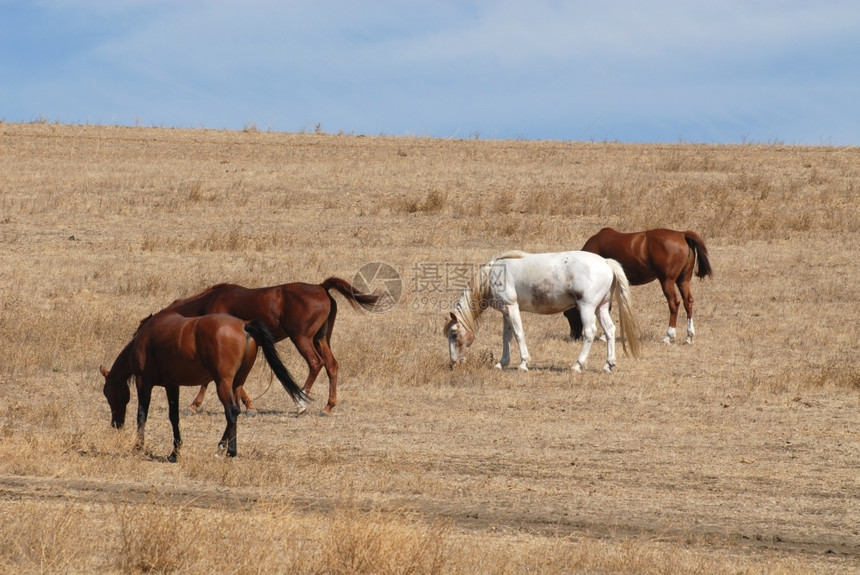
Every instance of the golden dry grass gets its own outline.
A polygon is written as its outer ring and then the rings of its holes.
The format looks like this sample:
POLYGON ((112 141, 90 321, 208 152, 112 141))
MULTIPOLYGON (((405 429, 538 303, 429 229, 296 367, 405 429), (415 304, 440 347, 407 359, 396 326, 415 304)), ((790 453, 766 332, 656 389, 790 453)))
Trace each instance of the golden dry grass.
MULTIPOLYGON (((0 541, 0 570, 7 572, 586 573, 842 573, 860 570, 860 480, 858 327, 860 286, 860 149, 825 147, 652 145, 388 138, 0 123, 0 541), (163 393, 154 393, 144 454, 133 452, 134 430, 111 431, 97 366, 111 362, 144 316, 221 280, 256 286, 337 276, 350 280, 366 262, 387 262, 403 274, 403 294, 395 309, 374 316, 341 305, 332 345, 341 365, 340 401, 332 417, 294 416, 291 403, 259 362, 247 384, 261 415, 240 420, 238 459, 213 457, 224 424, 220 405, 211 393, 202 415, 181 419, 184 445, 179 464, 165 463, 171 440, 163 393), (656 284, 633 288, 634 307, 643 330, 643 358, 620 358, 616 374, 599 374, 606 346, 595 344, 586 374, 570 373, 578 346, 567 341, 563 317, 523 317, 534 367, 527 373, 491 369, 500 352, 501 320, 495 312, 486 313, 468 364, 451 372, 440 330, 455 292, 416 286, 423 271, 451 264, 478 264, 505 250, 553 251, 579 248, 588 236, 607 224, 625 230, 664 227, 698 230, 708 242, 716 277, 695 283, 697 341, 691 346, 661 344, 668 314, 656 284)), ((290 343, 278 345, 297 379, 307 370, 290 343)), ((314 389, 317 407, 324 403, 327 382, 323 374, 314 389)))

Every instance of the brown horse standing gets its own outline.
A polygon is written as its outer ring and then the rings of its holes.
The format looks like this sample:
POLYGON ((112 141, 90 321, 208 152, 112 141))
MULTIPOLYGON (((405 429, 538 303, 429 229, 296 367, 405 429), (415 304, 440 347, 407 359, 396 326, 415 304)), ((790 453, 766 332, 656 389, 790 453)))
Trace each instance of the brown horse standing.
POLYGON ((272 337, 261 321, 247 322, 226 314, 207 315, 195 318, 187 318, 173 312, 163 311, 143 321, 129 344, 120 352, 109 371, 100 366, 105 382, 103 391, 111 410, 111 425, 118 429, 124 425, 130 394, 128 380, 134 376, 138 397, 137 426, 137 447, 142 447, 153 386, 163 386, 167 392, 169 418, 173 432, 173 450, 168 459, 175 463, 181 444, 179 425, 179 386, 207 384, 214 379, 224 410, 227 424, 219 445, 219 450, 226 448, 228 456, 236 456, 237 417, 239 413, 238 397, 257 356, 258 346, 263 349, 266 361, 293 400, 301 401, 305 395, 292 378, 277 354, 272 337))
MULTIPOLYGON (((682 300, 687 316, 687 335, 685 343, 692 344, 694 335, 693 314, 693 297, 689 285, 697 262, 698 266, 695 275, 700 278, 713 275, 705 242, 696 232, 658 229, 629 233, 621 233, 611 228, 604 228, 587 240, 582 249, 620 262, 631 285, 643 285, 658 278, 669 307, 669 326, 663 343, 671 343, 675 340, 678 311, 682 300), (681 293, 680 299, 675 288, 676 284, 681 293)), ((578 340, 581 336, 582 328, 579 314, 573 309, 565 312, 570 326, 571 337, 578 340)))
MULTIPOLYGON (((176 301, 166 308, 187 317, 192 317, 215 313, 226 313, 245 320, 260 320, 270 332, 276 342, 289 338, 308 364, 309 372, 303 388, 304 393, 309 393, 320 371, 324 366, 329 380, 329 397, 323 413, 330 414, 337 402, 337 386, 338 364, 331 350, 330 342, 338 307, 329 290, 334 289, 346 298, 353 307, 373 310, 381 298, 379 294, 363 294, 343 279, 330 277, 321 284, 291 283, 261 288, 247 288, 233 284, 218 284, 192 297, 176 301)), ((204 399, 206 388, 204 383, 188 409, 195 413, 204 399)), ((248 411, 255 409, 243 388, 240 396, 248 411)), ((299 400, 298 413, 305 411, 304 401, 299 400)))

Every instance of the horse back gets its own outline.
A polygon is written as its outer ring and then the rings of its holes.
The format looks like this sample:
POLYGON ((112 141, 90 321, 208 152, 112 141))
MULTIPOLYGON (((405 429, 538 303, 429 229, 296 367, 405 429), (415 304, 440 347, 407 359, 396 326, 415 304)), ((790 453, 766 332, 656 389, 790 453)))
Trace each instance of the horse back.
POLYGON ((654 280, 657 276, 650 251, 649 238, 646 232, 621 233, 611 228, 603 228, 596 234, 590 237, 583 246, 582 250, 594 253, 608 259, 614 259, 620 263, 631 285, 641 285, 654 280))
POLYGON ((162 311, 174 311, 186 317, 197 317, 214 314, 228 314, 246 321, 261 320, 278 340, 287 336, 280 333, 280 317, 284 306, 281 297, 281 286, 274 286, 263 288, 248 288, 234 284, 218 284, 192 297, 176 301, 162 311))
POLYGON ((712 274, 706 246, 703 239, 695 232, 688 230, 683 232, 669 229, 655 229, 645 232, 648 237, 649 253, 654 267, 662 269, 664 277, 673 278, 686 277, 688 281, 693 273, 694 267, 698 260, 698 271, 696 275, 701 278, 712 274))
POLYGON ((594 303, 600 301, 610 289, 613 281, 613 274, 605 259, 592 252, 580 251, 528 254, 515 258, 494 261, 495 268, 488 271, 485 282, 487 294, 494 303, 506 304, 516 302, 522 311, 541 314, 559 313, 583 301, 594 303))
POLYGON ((225 314, 212 314, 189 318, 171 310, 157 314, 143 326, 136 342, 135 351, 138 372, 152 379, 154 385, 177 385, 198 386, 209 382, 224 374, 234 373, 243 362, 249 345, 244 330, 244 320, 225 314))
POLYGON ((235 302, 242 302, 248 298, 249 289, 235 284, 217 284, 196 295, 183 299, 177 300, 162 311, 173 311, 187 317, 196 317, 208 314, 219 313, 230 313, 229 308, 234 307, 235 302))
POLYGON ((258 320, 262 322, 277 342, 300 333, 310 331, 315 333, 323 322, 327 320, 332 309, 332 298, 321 285, 301 282, 294 282, 259 288, 247 288, 231 284, 224 285, 201 298, 202 306, 195 310, 198 315, 209 314, 228 314, 247 321, 258 320))
POLYGON ((283 312, 279 328, 290 335, 294 333, 315 333, 329 318, 330 314, 336 313, 336 305, 333 298, 323 285, 295 282, 281 286, 280 298, 283 312))
POLYGON ((200 363, 210 371, 214 370, 220 374, 230 373, 248 360, 249 354, 252 362, 256 354, 256 343, 245 330, 246 321, 233 315, 217 313, 192 318, 193 334, 187 334, 194 339, 194 360, 200 363))
POLYGON ((333 297, 320 285, 298 282, 256 288, 248 288, 234 284, 218 284, 192 297, 176 301, 163 311, 174 311, 187 317, 197 317, 210 314, 228 314, 247 321, 261 320, 277 342, 288 337, 292 337, 299 333, 315 333, 334 311, 333 297))

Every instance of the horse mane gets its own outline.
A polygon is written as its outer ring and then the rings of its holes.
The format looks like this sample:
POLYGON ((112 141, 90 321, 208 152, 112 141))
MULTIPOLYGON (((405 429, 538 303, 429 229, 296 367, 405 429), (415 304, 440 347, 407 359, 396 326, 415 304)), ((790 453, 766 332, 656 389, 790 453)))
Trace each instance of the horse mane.
POLYGON ((149 314, 149 315, 141 320, 132 337, 136 336, 144 324, 150 320, 153 316, 155 314, 149 314))
POLYGON ((463 326, 472 333, 476 333, 478 328, 478 319, 488 306, 487 299, 490 287, 490 270, 499 260, 510 259, 520 259, 530 254, 519 250, 510 250, 495 257, 481 266, 473 275, 469 283, 463 291, 454 306, 453 312, 463 326))
POLYGON ((457 319, 469 332, 476 333, 478 326, 477 321, 479 316, 483 313, 485 307, 482 303, 484 300, 488 285, 486 281, 479 281, 484 274, 476 273, 473 277, 463 291, 454 305, 452 313, 457 319))

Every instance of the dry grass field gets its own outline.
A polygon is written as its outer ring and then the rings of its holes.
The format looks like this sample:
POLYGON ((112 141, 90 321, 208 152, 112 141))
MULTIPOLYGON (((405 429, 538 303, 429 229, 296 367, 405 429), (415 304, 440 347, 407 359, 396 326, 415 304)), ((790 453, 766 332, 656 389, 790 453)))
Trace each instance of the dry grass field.
MULTIPOLYGON (((662 145, 462 140, 0 123, 0 573, 482 573, 860 573, 860 149, 834 147, 662 145), (331 417, 320 416, 328 381, 321 373, 309 412, 301 417, 261 360, 246 383, 260 414, 239 419, 238 458, 214 457, 224 424, 223 409, 211 390, 200 415, 181 417, 184 447, 178 464, 166 462, 172 442, 164 392, 154 391, 144 451, 133 451, 135 396, 126 428, 111 430, 99 364, 110 365, 144 317, 174 301, 225 280, 254 287, 339 276, 352 282, 364 263, 387 262, 403 279, 397 306, 378 314, 352 310, 341 296, 332 347, 340 363, 339 403, 331 417), (715 277, 693 283, 697 336, 693 346, 661 344, 669 314, 657 283, 633 288, 633 304, 642 332, 643 354, 639 360, 620 354, 615 374, 601 373, 606 344, 596 342, 584 374, 570 371, 578 350, 562 316, 523 316, 532 359, 530 372, 492 369, 501 352, 501 316, 486 312, 468 363, 451 371, 441 327, 459 286, 451 274, 510 249, 557 251, 575 249, 604 225, 627 231, 656 227, 697 230, 707 241, 715 277)), ((294 376, 302 383, 308 369, 288 340, 277 345, 294 376)), ((182 388, 183 405, 197 391, 182 388)))

